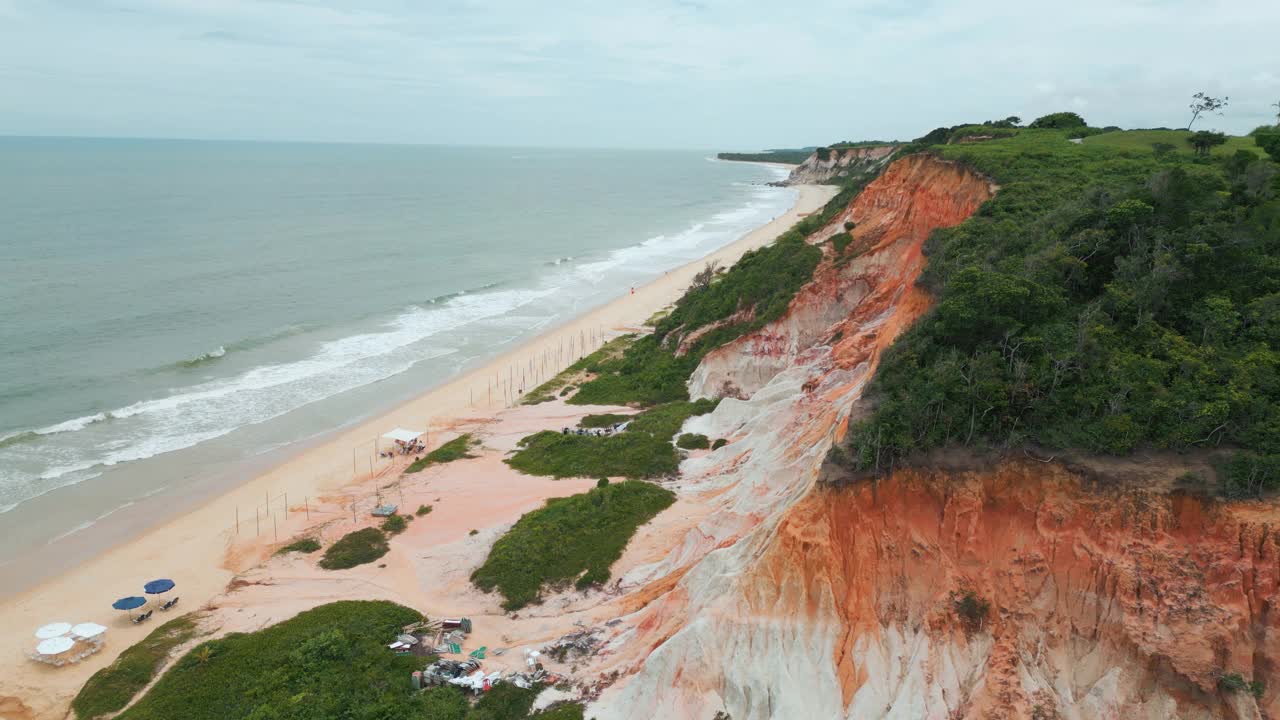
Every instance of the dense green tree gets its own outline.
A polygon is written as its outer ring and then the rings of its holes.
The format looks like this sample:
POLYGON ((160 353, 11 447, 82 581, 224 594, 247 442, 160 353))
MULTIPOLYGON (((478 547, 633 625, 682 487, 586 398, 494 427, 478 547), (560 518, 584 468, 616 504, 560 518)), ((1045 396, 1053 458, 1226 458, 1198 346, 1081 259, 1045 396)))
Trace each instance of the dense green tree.
POLYGON ((1197 154, 1203 156, 1208 155, 1213 147, 1225 144, 1227 140, 1225 133, 1209 131, 1199 131, 1194 133, 1188 138, 1188 142, 1195 148, 1197 154))
POLYGON ((1058 112, 1039 117, 1030 123, 1027 127, 1035 129, 1061 129, 1066 130, 1086 127, 1087 123, 1081 116, 1073 112, 1058 112))
POLYGON ((1255 144, 1262 149, 1276 162, 1280 162, 1280 129, 1273 132, 1256 132, 1254 136, 1255 144))
POLYGON ((866 398, 875 410, 851 428, 848 445, 833 452, 833 460, 880 472, 908 453, 949 445, 1006 448, 1028 443, 1123 454, 1142 446, 1173 448, 1235 447, 1243 451, 1224 471, 1224 491, 1241 496, 1280 487, 1280 310, 1280 202, 1275 197, 1276 164, 1248 152, 1218 159, 1121 151, 1109 147, 1064 143, 1062 131, 1023 130, 1015 137, 965 145, 935 145, 927 151, 981 170, 1001 185, 1001 191, 964 224, 933 233, 925 247, 929 260, 920 283, 936 296, 935 307, 886 351, 866 398))

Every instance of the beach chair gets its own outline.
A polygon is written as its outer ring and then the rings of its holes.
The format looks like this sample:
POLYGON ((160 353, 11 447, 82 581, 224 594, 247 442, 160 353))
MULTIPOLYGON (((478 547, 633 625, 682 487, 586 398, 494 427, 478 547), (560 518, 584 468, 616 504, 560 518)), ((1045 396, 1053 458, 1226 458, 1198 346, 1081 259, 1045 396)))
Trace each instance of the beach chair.
POLYGON ((167 601, 160 606, 161 611, 166 611, 177 605, 180 597, 175 596, 175 597, 167 601))

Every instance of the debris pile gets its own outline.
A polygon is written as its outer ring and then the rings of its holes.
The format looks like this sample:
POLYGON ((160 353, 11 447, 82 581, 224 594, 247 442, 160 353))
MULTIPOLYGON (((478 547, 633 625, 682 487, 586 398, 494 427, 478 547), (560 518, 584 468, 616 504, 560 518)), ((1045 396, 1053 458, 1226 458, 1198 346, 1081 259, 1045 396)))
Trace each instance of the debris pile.
POLYGON ((457 679, 466 677, 480 669, 480 662, 472 659, 459 661, 445 659, 440 659, 430 665, 423 671, 413 675, 416 690, 426 687, 443 685, 457 679))
POLYGON ((543 648, 543 652, 558 662, 564 662, 582 657, 586 657, 594 654, 602 642, 600 629, 585 629, 565 635, 543 648))

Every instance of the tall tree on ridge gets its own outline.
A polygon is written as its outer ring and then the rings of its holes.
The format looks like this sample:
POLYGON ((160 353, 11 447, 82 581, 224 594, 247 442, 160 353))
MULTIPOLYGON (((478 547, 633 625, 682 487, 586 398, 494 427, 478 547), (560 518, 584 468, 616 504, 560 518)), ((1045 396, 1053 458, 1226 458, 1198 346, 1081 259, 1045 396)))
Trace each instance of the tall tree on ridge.
POLYGON ((1228 105, 1229 97, 1217 98, 1210 96, 1203 92, 1198 92, 1193 97, 1193 101, 1188 107, 1193 113, 1186 129, 1190 130, 1195 121, 1203 114, 1208 113, 1212 113, 1222 115, 1221 110, 1228 105))

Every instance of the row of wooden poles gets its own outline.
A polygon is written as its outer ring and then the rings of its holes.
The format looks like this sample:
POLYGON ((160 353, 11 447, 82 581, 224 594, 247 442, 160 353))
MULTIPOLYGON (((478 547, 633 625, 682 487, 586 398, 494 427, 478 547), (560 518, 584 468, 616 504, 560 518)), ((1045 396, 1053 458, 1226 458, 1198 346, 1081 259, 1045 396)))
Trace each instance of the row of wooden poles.
MULTIPOLYGON (((519 364, 519 375, 517 384, 517 365, 509 365, 506 379, 499 372, 487 381, 487 404, 492 404, 495 389, 500 393, 505 407, 513 407, 527 389, 538 386, 586 355, 588 346, 593 351, 604 344, 603 329, 593 329, 589 331, 581 330, 576 336, 569 335, 567 345, 563 337, 554 352, 545 348, 539 355, 519 364)), ((271 519, 273 536, 278 541, 278 523, 276 513, 270 510, 271 502, 270 491, 265 492, 265 506, 254 506, 254 517, 255 536, 262 535, 264 518, 269 515, 271 519)), ((287 491, 281 497, 282 513, 287 521, 289 511, 287 491)), ((235 534, 240 535, 242 518, 237 504, 235 512, 235 534)), ((353 499, 351 506, 353 522, 358 523, 357 500, 353 499)), ((310 520, 310 509, 309 496, 304 496, 304 506, 302 511, 310 520)), ((471 391, 470 406, 475 407, 474 387, 471 391)), ((381 492, 380 488, 375 492, 380 502, 381 492)), ((403 504, 403 489, 399 490, 403 504)))
MULTIPOLYGON (((602 329, 593 329, 589 331, 582 330, 576 335, 569 336, 567 344, 563 337, 554 351, 549 348, 519 364, 510 365, 505 378, 499 371, 487 381, 485 400, 487 406, 493 404, 495 392, 499 395, 505 407, 512 407, 517 404, 525 392, 542 384, 588 354, 588 347, 592 352, 604 344, 604 334, 602 329)), ((475 388, 470 389, 469 406, 475 407, 475 388)))

